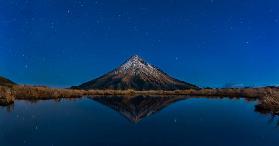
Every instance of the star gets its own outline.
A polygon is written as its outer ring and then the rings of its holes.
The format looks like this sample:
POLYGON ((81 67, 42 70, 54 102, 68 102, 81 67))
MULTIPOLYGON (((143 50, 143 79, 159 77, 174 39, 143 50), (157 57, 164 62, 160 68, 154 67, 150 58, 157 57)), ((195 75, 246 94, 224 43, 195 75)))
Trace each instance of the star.
POLYGON ((55 28, 55 23, 53 22, 50 23, 50 28, 53 29, 55 28))
POLYGON ((245 41, 247 42, 244 42, 244 47, 248 47, 249 43, 249 41, 245 41))
POLYGON ((67 11, 67 14, 70 14, 71 13, 70 9, 67 9, 66 13, 67 11))

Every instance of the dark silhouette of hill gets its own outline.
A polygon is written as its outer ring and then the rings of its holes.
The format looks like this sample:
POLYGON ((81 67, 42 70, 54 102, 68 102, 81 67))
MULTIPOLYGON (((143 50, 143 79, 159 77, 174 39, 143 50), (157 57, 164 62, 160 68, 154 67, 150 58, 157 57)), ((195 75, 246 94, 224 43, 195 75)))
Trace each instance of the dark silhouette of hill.
POLYGON ((15 85, 17 84, 12 81, 6 78, 0 76, 0 86, 8 86, 15 85))

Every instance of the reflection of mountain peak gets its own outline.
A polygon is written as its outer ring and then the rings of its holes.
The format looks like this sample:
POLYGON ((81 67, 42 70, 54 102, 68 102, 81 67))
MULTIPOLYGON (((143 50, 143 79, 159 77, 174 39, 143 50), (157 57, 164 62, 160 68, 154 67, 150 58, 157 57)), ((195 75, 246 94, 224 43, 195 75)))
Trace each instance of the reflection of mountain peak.
POLYGON ((149 116, 161 110, 171 104, 177 101, 182 99, 182 97, 148 97, 139 96, 135 97, 100 97, 92 98, 96 101, 111 108, 116 111, 120 113, 125 117, 131 121, 135 123, 136 123, 143 119, 144 118, 149 116))

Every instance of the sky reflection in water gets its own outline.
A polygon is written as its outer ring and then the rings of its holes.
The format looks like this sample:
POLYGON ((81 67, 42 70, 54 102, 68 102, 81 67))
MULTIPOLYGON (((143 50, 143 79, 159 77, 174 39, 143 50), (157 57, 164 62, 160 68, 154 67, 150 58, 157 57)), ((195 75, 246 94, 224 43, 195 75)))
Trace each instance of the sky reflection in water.
POLYGON ((171 145, 251 145, 265 145, 272 146, 278 145, 279 128, 277 127, 278 117, 274 117, 263 115, 254 111, 255 102, 248 102, 244 99, 223 99, 191 98, 183 99, 180 97, 146 97, 128 98, 118 97, 112 98, 110 97, 94 98, 94 100, 87 98, 72 100, 62 100, 58 102, 51 100, 34 102, 26 101, 17 101, 12 107, 0 108, 0 144, 6 146, 29 145, 89 145, 128 145, 160 145, 164 146, 171 145))

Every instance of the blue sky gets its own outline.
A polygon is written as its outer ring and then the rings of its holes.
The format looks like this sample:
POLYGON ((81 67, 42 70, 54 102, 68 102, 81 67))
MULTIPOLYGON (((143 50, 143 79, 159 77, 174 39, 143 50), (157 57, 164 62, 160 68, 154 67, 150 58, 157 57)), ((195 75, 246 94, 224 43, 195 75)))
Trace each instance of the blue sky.
POLYGON ((19 83, 65 87, 79 84, 97 77, 111 70, 119 65, 132 55, 137 54, 176 78, 202 86, 222 87, 227 84, 242 84, 246 86, 279 85, 279 1, 275 0, 163 0, 28 0, 0 0, 0 75, 7 77, 19 83))

